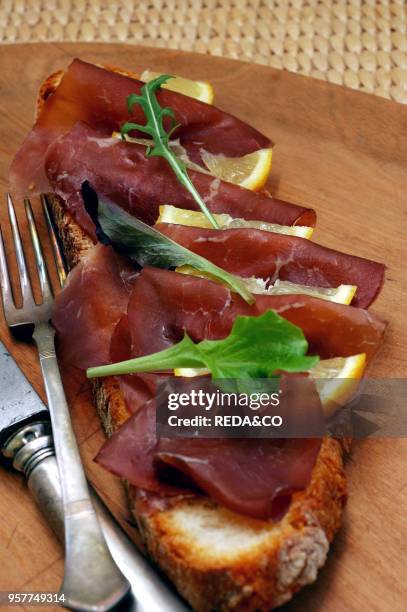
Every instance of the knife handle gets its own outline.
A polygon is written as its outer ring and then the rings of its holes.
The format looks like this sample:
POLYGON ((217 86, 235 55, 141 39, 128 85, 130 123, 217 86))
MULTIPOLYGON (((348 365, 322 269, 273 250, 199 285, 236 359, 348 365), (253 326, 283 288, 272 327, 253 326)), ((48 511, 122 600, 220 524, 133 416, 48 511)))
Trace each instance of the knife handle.
POLYGON ((60 541, 64 542, 64 531, 63 512, 61 498, 61 490, 55 456, 51 426, 48 421, 36 421, 28 424, 10 436, 1 449, 4 456, 12 460, 15 469, 25 474, 29 488, 48 522, 60 541))
POLYGON ((35 500, 37 505, 41 510, 46 520, 59 540, 63 545, 64 539, 64 527, 63 512, 61 496, 61 488, 59 478, 58 469, 54 455, 45 458, 35 466, 28 477, 27 482, 29 488, 35 500))

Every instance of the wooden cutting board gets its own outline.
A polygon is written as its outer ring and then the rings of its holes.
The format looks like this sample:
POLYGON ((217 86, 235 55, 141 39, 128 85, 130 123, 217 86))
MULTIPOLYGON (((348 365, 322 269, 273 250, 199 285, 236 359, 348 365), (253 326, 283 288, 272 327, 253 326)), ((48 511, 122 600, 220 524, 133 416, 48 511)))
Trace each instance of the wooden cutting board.
MULTIPOLYGON (((386 342, 372 369, 375 376, 403 377, 407 375, 407 318, 405 312, 405 298, 407 294, 407 137, 407 107, 309 78, 231 60, 175 51, 111 44, 37 44, 0 46, 0 181, 3 192, 7 189, 8 166, 14 153, 32 124, 37 90, 43 79, 53 71, 66 67, 74 56, 96 63, 117 65, 138 72, 145 68, 211 81, 215 89, 216 104, 253 125, 273 139, 276 144, 270 188, 279 197, 315 207, 318 214, 318 225, 314 237, 317 242, 345 251, 385 262, 388 267, 386 285, 372 310, 388 319, 390 324, 386 342)), ((345 514, 343 528, 333 544, 329 559, 315 585, 306 589, 284 608, 291 612, 323 610, 327 612, 400 611, 406 609, 405 569, 406 565, 407 441, 402 439, 365 441, 356 444, 348 468, 350 498, 345 514)), ((21 477, 2 469, 0 479, 0 590, 58 590, 63 573, 63 552, 33 504, 21 477)), ((122 522, 127 526, 128 513, 120 485, 91 461, 104 438, 90 401, 87 384, 82 376, 71 372, 64 375, 74 423, 89 478, 122 522)), ((34 350, 12 339, 0 316, 0 336, 42 397, 44 393, 34 350)), ((3 202, 0 216, 4 220, 3 202)))

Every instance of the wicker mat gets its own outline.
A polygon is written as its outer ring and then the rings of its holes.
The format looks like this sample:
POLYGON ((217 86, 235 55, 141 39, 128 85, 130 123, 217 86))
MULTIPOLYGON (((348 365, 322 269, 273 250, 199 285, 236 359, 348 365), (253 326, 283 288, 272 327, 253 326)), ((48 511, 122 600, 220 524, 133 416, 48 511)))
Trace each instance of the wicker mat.
POLYGON ((82 41, 123 42, 194 51, 251 61, 308 75, 395 100, 407 104, 407 1, 401 0, 142 0, 0 0, 0 43, 44 41, 82 41))

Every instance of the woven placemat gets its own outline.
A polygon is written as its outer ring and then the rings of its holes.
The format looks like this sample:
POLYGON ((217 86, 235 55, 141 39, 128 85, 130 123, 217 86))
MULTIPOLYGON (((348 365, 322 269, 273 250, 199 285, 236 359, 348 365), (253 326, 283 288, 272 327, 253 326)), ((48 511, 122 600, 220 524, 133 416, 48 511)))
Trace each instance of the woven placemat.
POLYGON ((114 0, 0 0, 0 43, 48 41, 122 42, 193 51, 236 58, 312 76, 395 100, 407 104, 407 4, 405 0, 186 0, 114 0))

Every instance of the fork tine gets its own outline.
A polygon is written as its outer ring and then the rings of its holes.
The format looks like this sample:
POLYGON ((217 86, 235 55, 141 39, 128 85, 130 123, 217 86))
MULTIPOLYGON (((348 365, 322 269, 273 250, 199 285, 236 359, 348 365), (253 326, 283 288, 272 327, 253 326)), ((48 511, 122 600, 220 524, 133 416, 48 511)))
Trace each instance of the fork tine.
POLYGON ((6 319, 8 319, 8 314, 10 309, 15 310, 14 300, 13 298, 12 289, 9 276, 4 244, 1 228, 0 226, 0 282, 2 298, 3 302, 3 306, 6 319))
POLYGON ((51 217, 49 210, 49 206, 47 198, 45 194, 41 194, 41 199, 44 215, 46 222, 48 230, 49 235, 51 240, 51 244, 55 262, 60 283, 61 287, 65 284, 67 273, 66 265, 62 253, 57 237, 54 223, 51 217))
POLYGON ((34 304, 34 300, 24 255, 18 224, 12 199, 10 194, 8 192, 7 197, 8 209, 11 227, 13 235, 16 255, 19 271, 21 291, 24 305, 28 302, 34 304))
POLYGON ((31 205, 29 198, 24 200, 24 201, 27 218, 34 251, 43 299, 44 303, 53 298, 53 293, 48 274, 46 265, 42 251, 37 229, 31 205))

